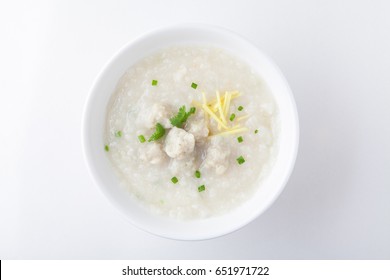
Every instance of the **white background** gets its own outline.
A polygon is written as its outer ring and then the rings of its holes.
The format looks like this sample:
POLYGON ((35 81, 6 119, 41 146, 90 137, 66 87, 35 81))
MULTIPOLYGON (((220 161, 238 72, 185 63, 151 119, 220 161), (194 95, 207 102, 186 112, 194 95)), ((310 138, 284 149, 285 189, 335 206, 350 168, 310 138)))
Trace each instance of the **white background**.
POLYGON ((50 1, 46 3, 35 1, 2 1, 0 6, 0 259, 142 259, 157 258, 284 259, 288 258, 329 259, 390 259, 390 1, 229 1, 225 0, 179 1, 50 1), (147 234, 133 227, 108 203, 88 175, 81 148, 81 117, 88 90, 100 69, 121 46, 150 29, 179 22, 199 22, 220 25, 244 35, 274 59, 284 73, 294 92, 300 117, 301 135, 300 148, 295 169, 285 190, 276 202, 265 214, 238 232, 214 240, 195 242, 172 241, 147 234))
MULTIPOLYGON (((157 260, 110 260, 33 260, 25 260, 19 261, 7 260, 2 262, 1 275, 3 280, 18 280, 22 279, 35 280, 52 280, 54 274, 56 280, 82 280, 86 279, 103 280, 131 279, 136 280, 151 280, 164 278, 172 280, 199 279, 203 280, 227 279, 251 280, 257 278, 252 275, 246 275, 247 270, 240 276, 242 269, 240 269, 237 277, 227 276, 230 271, 225 267, 250 267, 249 273, 253 273, 252 267, 269 267, 267 275, 257 276, 258 279, 287 280, 324 280, 365 279, 386 280, 390 279, 389 260, 268 260, 264 261, 254 260, 157 260), (170 276, 152 276, 138 275, 122 275, 123 268, 127 274, 128 265, 131 271, 141 267, 152 269, 176 269, 179 265, 184 275, 170 276), (206 269, 206 275, 202 275, 198 269, 206 269), (189 269, 189 275, 185 275, 189 269)), ((259 273, 261 269, 256 269, 255 276, 259 273)), ((265 275, 265 269, 261 272, 265 275)), ((232 274, 234 275, 234 268, 232 274)))

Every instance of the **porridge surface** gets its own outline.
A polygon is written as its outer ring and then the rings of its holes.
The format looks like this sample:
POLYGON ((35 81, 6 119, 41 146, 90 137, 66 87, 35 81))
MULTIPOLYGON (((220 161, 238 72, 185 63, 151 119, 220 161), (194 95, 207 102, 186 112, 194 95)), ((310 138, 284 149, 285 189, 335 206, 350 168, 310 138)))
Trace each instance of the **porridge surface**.
MULTIPOLYGON (((261 182, 268 173, 277 154, 278 112, 275 102, 264 81, 245 63, 222 49, 209 46, 177 46, 162 50, 141 60, 127 70, 118 83, 107 110, 105 139, 108 149, 107 154, 124 187, 144 205, 154 213, 178 219, 198 219, 223 214, 240 205, 252 195, 261 186, 261 182), (229 130, 225 129, 210 115, 203 108, 203 92, 207 103, 217 102, 216 91, 220 92, 221 104, 229 92, 231 100, 225 120, 229 130), (182 127, 173 126, 170 120, 177 115, 183 104, 187 113, 193 106, 195 113, 189 115, 182 127), (155 132, 157 122, 165 129, 164 136, 157 140, 149 142, 151 135, 155 132), (229 133, 236 126, 243 131, 236 133, 229 133)), ((216 109, 213 113, 218 116, 220 112, 216 109)))

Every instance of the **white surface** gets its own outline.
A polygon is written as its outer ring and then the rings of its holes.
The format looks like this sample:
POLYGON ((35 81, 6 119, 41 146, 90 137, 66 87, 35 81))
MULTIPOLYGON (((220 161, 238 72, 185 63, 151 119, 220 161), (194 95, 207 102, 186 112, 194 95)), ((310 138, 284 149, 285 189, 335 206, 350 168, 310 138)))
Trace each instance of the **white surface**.
POLYGON ((390 1, 180 1, 171 1, 69 1, 41 3, 28 1, 23 5, 12 2, 0 4, 0 92, 1 96, 0 109, 0 258, 90 258, 94 259, 187 258, 375 258, 390 258, 390 58, 390 1), (144 233, 130 225, 105 199, 87 174, 81 150, 81 116, 86 95, 98 71, 116 50, 139 34, 155 27, 185 21, 194 21, 218 24, 238 32, 250 39, 277 62, 292 87, 300 116, 300 149, 295 170, 285 190, 273 206, 261 217, 240 231, 218 239, 199 242, 182 242, 163 239, 144 233))

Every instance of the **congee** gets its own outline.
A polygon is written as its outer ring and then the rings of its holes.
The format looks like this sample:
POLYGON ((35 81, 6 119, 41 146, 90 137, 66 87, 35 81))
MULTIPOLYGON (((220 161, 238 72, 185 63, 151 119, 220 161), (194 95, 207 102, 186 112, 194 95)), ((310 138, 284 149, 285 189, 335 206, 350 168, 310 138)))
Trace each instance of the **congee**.
POLYGON ((166 216, 176 219, 201 219, 223 214, 243 204, 259 188, 270 171, 277 155, 279 119, 277 105, 264 80, 246 63, 226 50, 210 46, 177 46, 164 49, 142 59, 129 68, 120 79, 108 105, 107 111, 104 149, 120 179, 122 185, 135 200, 155 214, 166 216))

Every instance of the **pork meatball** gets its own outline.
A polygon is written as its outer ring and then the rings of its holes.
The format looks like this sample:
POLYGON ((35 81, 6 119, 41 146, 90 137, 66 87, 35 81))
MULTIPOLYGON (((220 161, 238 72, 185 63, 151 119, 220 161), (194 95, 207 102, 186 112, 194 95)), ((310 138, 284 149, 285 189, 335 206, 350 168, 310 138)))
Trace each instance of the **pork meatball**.
POLYGON ((194 151, 195 143, 195 138, 192 134, 187 132, 183 129, 175 127, 173 127, 169 132, 166 137, 164 146, 164 150, 169 157, 178 159, 182 159, 194 151))

